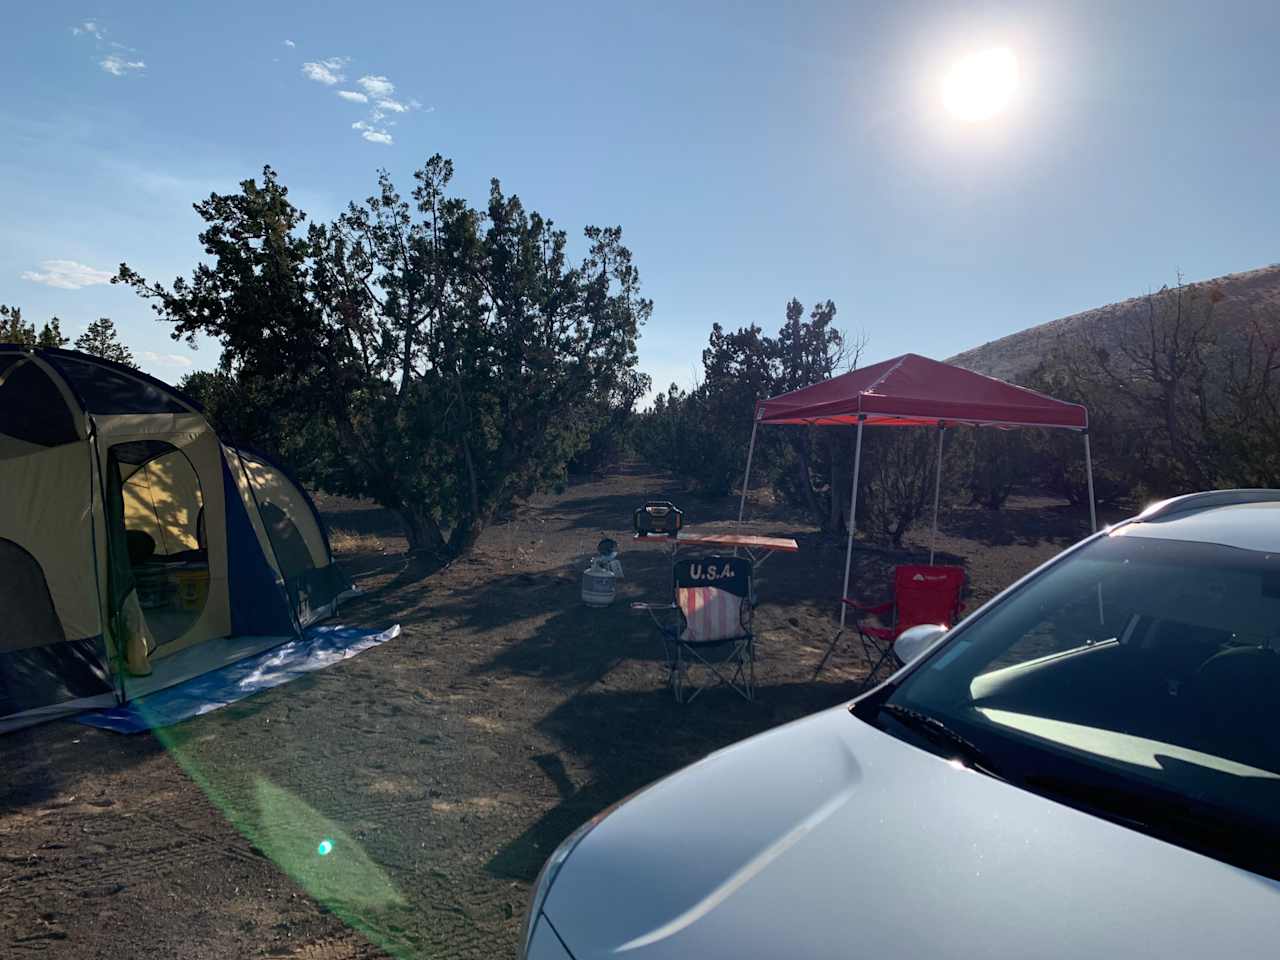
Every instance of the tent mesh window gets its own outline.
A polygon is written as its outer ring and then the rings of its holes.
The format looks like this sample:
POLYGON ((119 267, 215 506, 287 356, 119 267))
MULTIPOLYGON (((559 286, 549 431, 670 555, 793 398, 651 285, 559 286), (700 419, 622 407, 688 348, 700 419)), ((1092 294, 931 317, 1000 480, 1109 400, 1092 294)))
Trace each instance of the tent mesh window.
POLYGON ((203 510, 203 495, 195 469, 179 448, 162 441, 140 441, 114 445, 109 452, 109 467, 114 581, 126 589, 113 591, 119 599, 131 588, 136 588, 139 605, 156 642, 161 645, 177 640, 198 620, 207 600, 209 580, 208 561, 200 528, 203 510))
POLYGON ((54 446, 78 440, 72 413, 55 383, 38 364, 24 357, 0 356, 0 433, 25 441, 46 446, 54 446))
POLYGON ((260 503, 260 513, 282 573, 287 579, 300 576, 315 565, 301 532, 293 521, 282 508, 269 500, 262 499, 260 503))
POLYGON ((237 451, 242 463, 295 614, 302 623, 308 623, 350 585, 332 560, 324 530, 311 502, 301 487, 280 468, 263 457, 246 451, 237 451))
POLYGON ((135 563, 143 561, 141 539, 133 534, 145 534, 152 542, 151 553, 159 557, 179 557, 190 560, 205 559, 201 555, 203 536, 200 530, 203 498, 196 472, 184 454, 171 444, 161 441, 141 441, 115 445, 113 449, 124 485, 125 527, 137 545, 130 553, 135 563))

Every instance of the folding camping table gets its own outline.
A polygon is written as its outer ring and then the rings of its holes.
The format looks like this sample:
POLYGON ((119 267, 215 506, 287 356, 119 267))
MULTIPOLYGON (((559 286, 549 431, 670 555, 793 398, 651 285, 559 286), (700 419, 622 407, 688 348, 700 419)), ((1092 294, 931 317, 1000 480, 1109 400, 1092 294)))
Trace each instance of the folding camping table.
POLYGON ((775 552, 796 553, 800 548, 794 539, 725 533, 695 533, 681 530, 675 536, 651 534, 647 536, 634 535, 633 539, 637 541, 661 541, 670 542, 673 559, 682 544, 732 547, 736 551, 742 549, 757 568, 775 552))

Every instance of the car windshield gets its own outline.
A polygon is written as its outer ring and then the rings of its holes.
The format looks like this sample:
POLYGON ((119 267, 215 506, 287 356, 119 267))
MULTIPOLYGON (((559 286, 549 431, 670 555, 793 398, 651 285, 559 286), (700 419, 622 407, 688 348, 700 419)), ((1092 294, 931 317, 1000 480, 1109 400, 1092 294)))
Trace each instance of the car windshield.
POLYGON ((1157 525, 1135 524, 1090 544, 1052 566, 960 630, 889 695, 870 698, 884 726, 910 736, 903 718, 925 718, 952 737, 916 737, 940 752, 956 752, 947 744, 963 736, 989 769, 1020 785, 1275 876, 1275 845, 1258 840, 1280 833, 1280 554, 1144 534, 1157 525))

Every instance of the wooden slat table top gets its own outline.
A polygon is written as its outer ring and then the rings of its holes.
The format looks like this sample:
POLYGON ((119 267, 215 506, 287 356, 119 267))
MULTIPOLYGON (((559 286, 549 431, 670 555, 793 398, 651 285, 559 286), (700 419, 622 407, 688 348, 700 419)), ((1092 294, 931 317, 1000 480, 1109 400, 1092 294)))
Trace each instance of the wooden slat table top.
MULTIPOLYGON (((799 551, 799 546, 795 539, 726 533, 698 533, 680 530, 675 538, 678 543, 704 544, 774 550, 793 553, 799 551)), ((638 537, 634 539, 669 543, 672 538, 665 536, 638 537)))

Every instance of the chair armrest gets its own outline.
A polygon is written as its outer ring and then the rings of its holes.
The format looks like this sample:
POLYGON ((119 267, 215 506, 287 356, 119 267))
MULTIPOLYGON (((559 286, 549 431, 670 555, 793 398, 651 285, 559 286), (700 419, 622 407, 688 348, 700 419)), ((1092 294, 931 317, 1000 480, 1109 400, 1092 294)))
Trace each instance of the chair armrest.
POLYGON ((889 611, 893 608, 894 604, 892 600, 877 604, 869 604, 856 600, 844 596, 840 601, 844 604, 866 613, 877 614, 885 613, 889 611))

